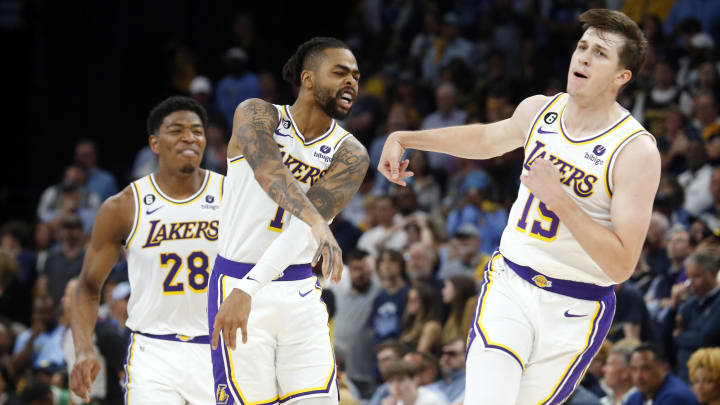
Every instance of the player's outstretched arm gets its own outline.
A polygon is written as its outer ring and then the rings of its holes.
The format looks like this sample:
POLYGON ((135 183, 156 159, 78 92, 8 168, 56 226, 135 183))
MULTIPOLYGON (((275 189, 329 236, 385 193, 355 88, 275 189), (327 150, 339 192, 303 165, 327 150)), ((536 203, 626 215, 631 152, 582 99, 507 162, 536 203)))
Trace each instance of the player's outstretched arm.
POLYGON ((323 257, 323 271, 339 270, 342 265, 340 249, 326 222, 310 201, 282 161, 279 149, 273 137, 279 121, 277 109, 271 104, 259 99, 248 99, 240 104, 235 112, 232 137, 228 149, 228 156, 243 155, 253 170, 255 178, 269 197, 290 213, 310 225, 323 257))
POLYGON ((660 179, 660 156, 655 144, 648 136, 642 135, 633 140, 621 150, 612 174, 614 182, 611 204, 611 228, 607 228, 596 222, 577 205, 571 199, 561 188, 559 170, 547 159, 536 159, 527 175, 521 176, 521 180, 550 210, 554 211, 587 253, 614 282, 621 283, 628 279, 632 274, 638 261, 650 222, 653 203, 660 179))
POLYGON ((121 246, 132 226, 134 211, 132 189, 128 188, 105 201, 98 212, 91 235, 90 243, 85 255, 83 265, 72 300, 71 327, 76 356, 76 362, 70 375, 70 387, 74 393, 88 402, 92 384, 100 369, 99 356, 94 352, 92 338, 97 317, 101 288, 110 272, 120 256, 121 246))
POLYGON ((548 97, 538 95, 527 98, 518 105, 511 118, 488 124, 474 124, 416 131, 398 131, 390 134, 384 145, 378 168, 381 173, 392 182, 403 186, 407 185, 404 179, 413 175, 405 170, 409 161, 400 161, 405 150, 409 148, 427 151, 438 152, 469 159, 486 159, 499 156, 523 145, 533 119, 542 106, 548 101, 548 97))

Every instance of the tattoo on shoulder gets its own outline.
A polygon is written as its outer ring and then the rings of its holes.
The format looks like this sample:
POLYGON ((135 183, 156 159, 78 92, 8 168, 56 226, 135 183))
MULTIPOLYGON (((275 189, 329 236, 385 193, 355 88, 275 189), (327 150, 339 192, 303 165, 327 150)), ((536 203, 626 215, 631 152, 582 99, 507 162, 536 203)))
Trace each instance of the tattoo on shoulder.
POLYGON ((347 205, 359 188, 369 167, 369 156, 363 145, 352 137, 343 143, 333 157, 332 162, 325 176, 309 189, 307 195, 320 214, 326 219, 330 219, 338 213, 347 205))

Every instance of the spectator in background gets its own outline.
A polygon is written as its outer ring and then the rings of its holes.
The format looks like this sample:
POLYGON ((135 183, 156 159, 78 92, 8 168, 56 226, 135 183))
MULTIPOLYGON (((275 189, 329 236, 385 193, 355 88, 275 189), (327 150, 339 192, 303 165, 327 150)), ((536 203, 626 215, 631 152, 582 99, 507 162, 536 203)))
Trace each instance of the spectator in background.
POLYGON ((633 384, 633 379, 630 365, 633 347, 618 344, 611 348, 603 368, 603 377, 601 381, 602 386, 608 391, 606 396, 600 399, 602 405, 621 405, 626 404, 629 398, 636 390, 633 384))
POLYGON ((697 81, 689 83, 681 94, 680 107, 684 114, 688 116, 691 115, 692 111, 694 97, 698 91, 707 91, 713 94, 715 100, 718 100, 720 96, 720 89, 718 81, 717 72, 713 62, 708 60, 709 61, 702 62, 697 68, 697 81))
MULTIPOLYGON (((720 229, 720 165, 712 170, 710 188, 710 192, 712 196, 713 202, 712 206, 705 211, 700 217, 700 219, 713 229, 720 229)), ((719 135, 718 139, 720 139, 719 135)))
POLYGON ((645 125, 648 131, 655 134, 663 133, 663 128, 667 115, 672 107, 678 104, 680 97, 680 91, 675 85, 674 77, 675 73, 670 65, 667 61, 661 60, 655 64, 653 75, 653 86, 650 88, 637 94, 632 113, 633 117, 645 125))
POLYGON ((380 286, 376 284, 372 277, 372 267, 368 253, 360 250, 353 250, 346 255, 347 271, 350 278, 350 285, 339 285, 333 288, 336 293, 336 314, 334 326, 335 347, 345 353, 345 371, 347 376, 358 389, 363 398, 369 398, 375 389, 375 379, 373 373, 375 364, 372 358, 367 354, 372 352, 375 344, 372 328, 368 326, 374 300, 380 292, 380 286))
POLYGON ((694 216, 698 216, 704 211, 712 206, 713 202, 712 196, 709 191, 711 181, 712 167, 707 161, 707 157, 703 143, 699 138, 689 140, 686 154, 688 169, 678 176, 678 181, 682 186, 685 191, 685 202, 684 207, 687 212, 694 216))
POLYGON ((444 405, 448 403, 442 397, 426 387, 418 387, 414 379, 416 375, 417 371, 414 365, 403 360, 399 360, 390 363, 382 374, 383 378, 387 383, 389 387, 391 395, 382 400, 381 405, 444 405))
POLYGON ((66 168, 62 182, 49 187, 42 193, 37 211, 38 218, 43 222, 51 224, 54 228, 63 220, 64 216, 74 214, 82 218, 84 230, 89 234, 97 211, 102 201, 99 195, 88 190, 86 186, 87 180, 87 172, 78 165, 71 165, 66 168))
POLYGON ((430 353, 413 351, 405 354, 404 358, 402 359, 416 366, 417 372, 415 378, 415 383, 419 386, 427 386, 433 383, 437 380, 438 372, 438 361, 436 357, 430 353))
POLYGON ((675 107, 669 108, 665 117, 665 121, 661 132, 657 133, 658 147, 661 153, 661 163, 663 172, 676 175, 684 171, 686 164, 686 160, 685 156, 688 140, 688 135, 685 130, 686 126, 686 118, 680 110, 675 107))
MULTIPOLYGON (((422 123, 421 129, 432 129, 466 124, 467 118, 467 113, 457 108, 457 97, 455 87, 450 83, 443 83, 438 86, 435 91, 435 97, 437 110, 425 118, 422 123)), ((446 173, 450 170, 449 163, 451 161, 450 156, 444 154, 433 152, 427 152, 429 166, 434 169, 444 173, 446 173)))
POLYGON ((414 282, 407 295, 407 300, 403 317, 403 330, 400 338, 402 342, 418 352, 431 352, 440 347, 442 327, 440 323, 440 308, 437 298, 436 291, 430 286, 422 282, 414 282))
POLYGON ((43 223, 36 223, 34 235, 36 263, 35 275, 40 269, 44 268, 46 261, 54 242, 53 231, 49 224, 43 223))
POLYGON ((685 20, 689 18, 694 18, 700 21, 703 30, 711 35, 716 43, 720 43, 720 3, 711 1, 676 0, 671 10, 664 23, 664 33, 669 36, 673 34, 678 26, 685 20))
POLYGON ((33 302, 31 327, 20 334, 15 341, 11 363, 16 376, 28 369, 41 369, 49 367, 64 367, 65 363, 64 353, 62 347, 62 339, 67 327, 59 324, 56 308, 53 299, 49 296, 45 295, 36 297, 33 302))
POLYGON ((397 214, 395 202, 392 197, 387 196, 376 197, 374 209, 375 218, 378 222, 376 226, 368 230, 362 235, 358 241, 357 247, 368 252, 371 256, 378 257, 378 250, 385 249, 403 250, 407 242, 407 236, 403 228, 404 222, 401 217, 397 214))
POLYGON ((670 372, 667 361, 660 349, 650 344, 642 344, 633 350, 631 357, 631 370, 633 381, 637 391, 628 398, 627 405, 661 404, 666 405, 697 405, 698 403, 693 393, 684 382, 670 372))
POLYGON ((675 177, 669 176, 663 176, 660 181, 659 187, 655 199, 653 210, 662 213, 670 222, 669 227, 672 229, 680 228, 687 229, 690 225, 690 214, 684 208, 684 190, 675 177))
POLYGON ((470 325, 466 325, 462 322, 467 318, 466 309, 467 302, 477 294, 476 282, 474 278, 462 275, 455 275, 445 280, 442 292, 442 302, 449 307, 449 313, 442 331, 442 344, 450 344, 455 339, 461 338, 464 342, 467 338, 470 325))
POLYGON ((337 241, 339 246, 343 252, 350 252, 356 249, 359 240, 363 233, 354 223, 345 218, 345 210, 343 210, 334 217, 333 221, 329 226, 337 241))
POLYGON ((457 337, 447 343, 443 346, 439 362, 441 374, 441 379, 427 387, 442 394, 448 403, 455 403, 464 399, 466 379, 465 364, 465 345, 466 339, 462 337, 457 337))
POLYGON ((450 242, 447 259, 441 267, 439 271, 438 277, 445 280, 452 276, 461 275, 481 279, 485 266, 491 257, 480 250, 482 241, 476 227, 471 224, 467 223, 459 228, 454 237, 450 242))
MULTIPOLYGON (((376 355, 377 365, 381 378, 390 366, 392 364, 402 359, 406 351, 405 346, 396 340, 392 339, 381 342, 376 348, 376 355)), ((382 405, 382 400, 390 396, 391 395, 388 382, 382 378, 385 382, 378 387, 367 405, 382 405)))
POLYGON ((693 120, 691 124, 691 129, 695 131, 692 135, 696 138, 700 138, 708 128, 714 128, 714 124, 720 123, 720 117, 718 116, 717 101, 713 92, 705 90, 698 90, 695 94, 693 101, 693 120))
POLYGON ((625 282, 620 284, 615 285, 616 302, 616 313, 609 332, 606 338, 613 343, 625 338, 635 339, 641 341, 656 341, 657 336, 648 311, 644 303, 643 293, 629 282, 625 282))
POLYGON ((39 379, 31 379, 22 390, 20 394, 20 404, 25 405, 53 405, 55 404, 51 388, 47 383, 42 381, 39 379))
POLYGON ((130 284, 125 281, 119 283, 113 288, 109 298, 110 316, 99 322, 95 328, 96 342, 101 356, 106 360, 107 370, 107 394, 106 399, 109 405, 123 405, 123 381, 125 377, 125 353, 131 330, 125 326, 128 316, 127 307, 130 295, 130 284))
POLYGON ((699 402, 705 405, 716 405, 720 404, 720 348, 716 347, 704 348, 698 350, 692 354, 688 362, 689 373, 693 391, 699 402))
POLYGON ((228 131, 227 127, 222 120, 218 119, 209 121, 205 134, 206 138, 206 147, 203 156, 203 168, 224 174, 227 172, 227 157, 228 131))
MULTIPOLYGON (((653 276, 660 274, 666 274, 670 264, 667 254, 666 248, 667 240, 667 233, 670 228, 670 224, 668 218, 663 214, 657 211, 652 213, 647 235, 643 248, 643 252, 647 263, 653 276)), ((649 286, 636 286, 646 291, 649 286)))
POLYGON ((189 90, 190 96, 199 102, 209 113, 213 113, 212 104, 212 100, 213 90, 212 83, 206 76, 196 76, 190 81, 189 90))
POLYGON ((443 17, 439 36, 435 39, 434 44, 427 49, 422 58, 422 71, 423 79, 429 83, 435 84, 440 74, 440 70, 456 58, 467 61, 471 52, 473 47, 472 43, 460 35, 458 24, 458 17, 453 13, 445 13, 443 17))
POLYGON ((98 157, 97 146, 95 142, 89 139, 84 139, 77 142, 75 148, 75 163, 85 170, 87 177, 86 185, 89 192, 97 194, 102 201, 118 192, 118 188, 114 176, 109 172, 98 167, 97 161, 98 157))
POLYGON ((468 223, 474 225, 477 229, 481 239, 480 251, 490 255, 499 245, 502 233, 507 223, 507 215, 505 209, 497 203, 491 202, 488 198, 490 186, 490 177, 482 170, 472 170, 464 177, 460 189, 461 200, 449 213, 446 224, 447 230, 450 235, 455 235, 461 226, 468 223))
POLYGON ((253 72, 249 70, 249 59, 246 51, 238 47, 228 49, 225 53, 224 58, 227 74, 221 78, 216 87, 215 102, 215 106, 224 119, 227 126, 232 125, 235 110, 240 103, 247 99, 254 98, 259 98, 261 95, 258 77, 253 72))
POLYGON ((411 282, 422 282, 433 288, 439 294, 443 287, 443 282, 437 278, 435 274, 436 262, 436 254, 433 246, 424 242, 414 242, 408 249, 406 255, 407 260, 406 267, 406 272, 411 282))
POLYGON ((20 279, 20 272, 18 263, 15 257, 11 252, 4 248, 0 248, 0 315, 8 320, 21 323, 26 325, 30 323, 31 317, 30 318, 31 299, 29 286, 21 284, 20 279))
POLYGON ((670 262, 670 267, 666 273, 656 275, 652 281, 645 296, 645 301, 649 312, 651 316, 655 321, 659 321, 664 317, 664 313, 669 304, 669 300, 673 286, 683 282, 687 279, 685 272, 685 260, 692 252, 694 248, 691 242, 689 233, 683 229, 677 229, 670 234, 669 241, 667 248, 667 255, 670 262))
POLYGON ((37 274, 37 268, 36 257, 33 251, 28 248, 29 235, 30 231, 27 225, 21 221, 11 221, 0 227, 0 246, 14 255, 18 262, 20 271, 19 274, 19 280, 24 288, 30 288, 34 282, 37 274))
POLYGON ((720 124, 712 125, 703 132, 702 137, 704 144, 709 163, 716 168, 720 165, 720 124))
POLYGON ((409 178, 407 183, 414 192, 417 197, 418 204, 424 212, 431 212, 439 206, 442 198, 441 189, 438 181, 438 177, 433 169, 429 167, 427 159, 427 152, 416 150, 411 150, 409 157, 410 161, 408 169, 414 173, 413 177, 409 178))
POLYGON ((720 346, 720 292, 717 278, 720 262, 717 257, 709 252, 698 251, 689 256, 686 263, 686 272, 689 283, 689 289, 692 294, 684 303, 680 304, 675 315, 675 311, 670 311, 670 315, 675 317, 675 323, 673 333, 676 348, 678 375, 683 381, 688 381, 687 361, 692 353, 701 347, 714 346, 720 346))
POLYGON ((45 265, 39 275, 39 282, 47 282, 49 294, 55 302, 59 302, 64 294, 65 287, 69 280, 79 275, 81 270, 85 252, 84 241, 85 239, 80 219, 76 216, 70 215, 65 217, 61 225, 59 236, 60 246, 52 251, 49 255, 45 265))
POLYGON ((382 289, 373 302, 371 317, 371 323, 376 343, 393 338, 399 338, 402 331, 402 316, 405 309, 409 287, 407 283, 407 276, 405 270, 405 261, 399 252, 391 250, 385 250, 380 252, 376 262, 377 273, 382 289))

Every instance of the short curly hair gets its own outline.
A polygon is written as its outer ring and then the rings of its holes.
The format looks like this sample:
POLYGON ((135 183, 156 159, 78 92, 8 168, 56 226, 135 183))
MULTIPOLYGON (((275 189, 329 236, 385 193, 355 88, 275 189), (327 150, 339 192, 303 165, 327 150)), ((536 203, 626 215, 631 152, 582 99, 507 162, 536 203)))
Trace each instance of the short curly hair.
POLYGON ((701 348, 695 351, 690 357, 687 364, 689 370, 690 380, 694 380, 697 370, 703 368, 710 372, 715 380, 720 381, 720 347, 711 347, 707 348, 701 348))
POLYGON ((195 112, 199 117, 204 128, 207 128, 208 124, 208 115, 204 107, 199 102, 192 98, 180 96, 172 96, 162 101, 152 109, 148 117, 147 126, 148 135, 152 135, 156 133, 165 117, 177 111, 188 111, 195 112))

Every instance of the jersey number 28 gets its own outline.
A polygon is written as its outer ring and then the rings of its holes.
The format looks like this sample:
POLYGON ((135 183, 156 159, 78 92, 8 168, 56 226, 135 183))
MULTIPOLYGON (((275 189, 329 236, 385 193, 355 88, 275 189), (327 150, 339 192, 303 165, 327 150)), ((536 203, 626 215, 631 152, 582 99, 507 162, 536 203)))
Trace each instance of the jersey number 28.
MULTIPOLYGON (((185 260, 188 271, 187 284, 190 290, 196 293, 202 293, 206 291, 209 278, 209 260, 207 255, 201 251, 192 251, 185 260)), ((163 294, 169 295, 184 294, 185 290, 183 282, 175 280, 180 270, 183 266, 183 259, 176 253, 161 253, 160 258, 161 269, 171 266, 168 273, 163 282, 163 294)))

